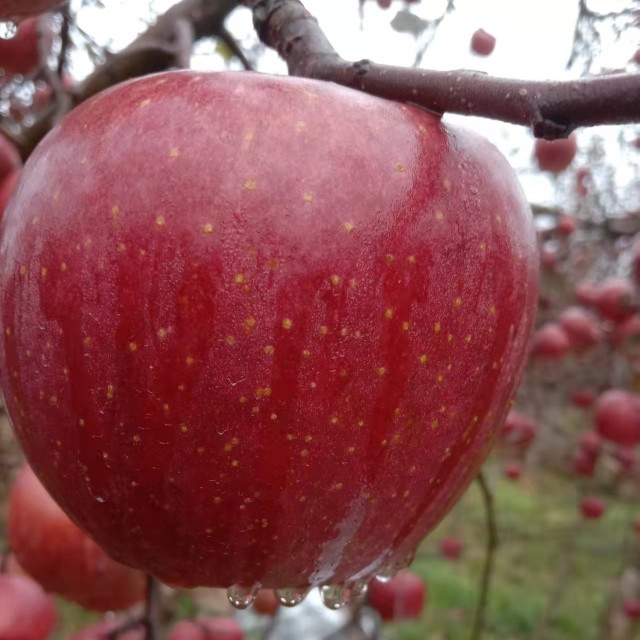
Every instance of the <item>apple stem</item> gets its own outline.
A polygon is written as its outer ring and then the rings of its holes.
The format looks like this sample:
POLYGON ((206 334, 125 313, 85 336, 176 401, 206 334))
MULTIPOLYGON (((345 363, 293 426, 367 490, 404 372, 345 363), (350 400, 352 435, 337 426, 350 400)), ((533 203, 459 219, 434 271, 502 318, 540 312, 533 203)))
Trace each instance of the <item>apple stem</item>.
POLYGON ((489 598, 492 577, 494 572, 495 556, 498 545, 498 530, 494 497, 487 479, 484 473, 480 471, 477 477, 477 483, 481 493, 485 512, 487 535, 484 565, 481 580, 479 597, 476 609, 470 640, 481 640, 485 625, 486 609, 489 598))
POLYGON ((144 622, 145 630, 145 640, 158 640, 160 636, 159 632, 160 628, 160 617, 161 599, 160 584, 153 576, 147 575, 147 588, 145 606, 144 622))
POLYGON ((414 104, 440 115, 446 112, 485 117, 530 127, 536 137, 551 139, 567 137, 576 127, 640 122, 640 74, 612 74, 566 81, 526 81, 494 77, 484 73, 464 70, 440 71, 382 65, 366 60, 351 62, 342 59, 332 47, 316 21, 299 0, 243 0, 253 12, 255 27, 263 43, 275 49, 287 63, 290 74, 330 81, 385 98, 414 104))

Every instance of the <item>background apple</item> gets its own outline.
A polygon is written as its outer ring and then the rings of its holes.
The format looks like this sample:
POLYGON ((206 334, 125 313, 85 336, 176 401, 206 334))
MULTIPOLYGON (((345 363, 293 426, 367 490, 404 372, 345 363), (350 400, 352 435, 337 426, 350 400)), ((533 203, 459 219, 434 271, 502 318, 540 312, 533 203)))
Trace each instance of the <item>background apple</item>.
POLYGON ((56 612, 52 598, 46 594, 38 584, 29 578, 22 576, 7 574, 0 574, 0 637, 4 640, 45 640, 50 637, 53 632, 56 622, 56 612))
POLYGON ((571 134, 569 137, 551 141, 543 139, 536 139, 534 145, 534 155, 541 170, 553 173, 560 173, 567 169, 572 163, 577 151, 577 140, 575 134, 571 134))
POLYGON ((175 585, 237 586, 231 593, 251 593, 254 585, 305 590, 316 584, 349 585, 408 562, 419 541, 439 522, 476 473, 502 423, 520 374, 534 316, 538 258, 531 221, 519 187, 506 162, 486 140, 448 128, 424 111, 320 82, 253 74, 173 72, 126 83, 83 104, 64 119, 32 155, 3 221, 0 277, 3 390, 16 432, 35 471, 58 503, 113 557, 175 585))
POLYGON ((488 56, 494 51, 496 43, 496 38, 483 29, 478 29, 473 33, 470 45, 473 52, 482 56, 488 56))
POLYGON ((17 74, 26 75, 35 70, 41 64, 41 54, 39 39, 43 38, 47 44, 47 48, 50 48, 53 42, 53 36, 48 20, 41 18, 28 18, 19 24, 16 35, 10 39, 0 39, 0 66, 6 74, 11 75, 17 74))
POLYGON ((368 604, 378 612, 383 620, 405 620, 419 617, 424 607, 427 593, 427 588, 423 579, 411 571, 403 570, 394 578, 385 583, 377 579, 371 582, 368 593, 368 604))
POLYGON ((596 425, 599 434, 604 438, 623 446, 634 446, 640 442, 640 397, 625 390, 613 389, 600 394, 594 408, 596 425))
POLYGON ((585 496, 580 502, 580 511, 585 519, 593 520, 601 518, 606 509, 606 503, 601 498, 594 496, 585 496))
POLYGON ((21 567, 47 590, 57 593, 89 609, 108 611, 128 608, 144 598, 146 578, 143 574, 112 560, 67 517, 47 493, 29 467, 25 465, 21 470, 11 490, 8 517, 8 539, 10 547, 21 567))
POLYGON ((0 0, 0 19, 9 19, 22 17, 50 11, 59 7, 65 3, 65 0, 0 0))

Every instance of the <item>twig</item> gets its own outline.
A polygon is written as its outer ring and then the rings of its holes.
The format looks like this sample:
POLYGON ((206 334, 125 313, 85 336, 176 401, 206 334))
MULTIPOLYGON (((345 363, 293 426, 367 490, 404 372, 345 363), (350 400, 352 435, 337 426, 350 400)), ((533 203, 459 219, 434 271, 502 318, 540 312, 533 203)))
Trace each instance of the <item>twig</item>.
POLYGON ((494 500, 491 489, 485 476, 481 470, 477 477, 477 482, 482 496, 485 512, 487 533, 486 552, 480 587, 480 593, 476 609, 470 640, 480 640, 484 631, 486 607, 488 602, 495 561, 495 555, 498 544, 498 533, 494 500))
POLYGON ((462 70, 440 71, 405 68, 377 64, 367 60, 352 63, 344 60, 336 53, 314 18, 298 0, 244 0, 253 12, 255 26, 262 41, 276 50, 287 63, 290 74, 331 81, 385 98, 412 103, 439 114, 447 112, 485 117, 530 127, 536 137, 551 139, 566 137, 577 127, 640 122, 640 74, 615 74, 569 81, 525 81, 493 77, 482 73, 462 70))
POLYGON ((60 12, 62 17, 62 23, 60 33, 61 43, 60 52, 58 58, 56 73, 62 82, 62 80, 67 61, 67 54, 71 43, 70 32, 70 11, 68 6, 64 6, 60 12))
POLYGON ((229 49, 234 56, 240 61, 244 68, 244 69, 249 71, 253 70, 253 66, 244 53, 244 52, 235 39, 224 26, 219 29, 219 37, 229 49))

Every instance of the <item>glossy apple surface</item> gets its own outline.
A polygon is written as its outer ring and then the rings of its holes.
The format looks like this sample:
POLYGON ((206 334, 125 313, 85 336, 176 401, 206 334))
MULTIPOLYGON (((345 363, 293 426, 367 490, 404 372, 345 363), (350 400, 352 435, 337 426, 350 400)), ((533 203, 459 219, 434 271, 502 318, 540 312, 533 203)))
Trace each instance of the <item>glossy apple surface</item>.
POLYGON ((7 574, 0 574, 0 639, 5 640, 45 640, 52 635, 56 622, 56 614, 53 599, 45 593, 39 585, 29 578, 23 576, 7 574))
POLYGON ((404 564, 422 538, 438 523, 475 475, 503 421, 522 368, 534 318, 537 283, 537 251, 528 207, 509 165, 491 144, 471 133, 447 128, 424 111, 324 83, 254 74, 173 72, 126 83, 83 104, 55 128, 31 157, 3 220, 0 277, 3 392, 18 436, 35 471, 53 497, 112 557, 176 585, 292 587, 364 581, 386 566, 404 564))
POLYGON ((21 470, 11 490, 9 501, 7 538, 12 551, 22 568, 48 591, 54 592, 89 609, 101 611, 121 610, 130 607, 144 598, 146 578, 144 574, 110 559, 100 547, 83 533, 66 515, 51 498, 29 467, 25 465, 21 470))
POLYGON ((66 3, 65 0, 0 0, 0 19, 9 19, 22 17, 47 12, 57 8, 66 3))
POLYGON ((394 578, 386 583, 375 579, 370 585, 368 595, 368 604, 378 612, 383 620, 387 621, 396 620, 414 619, 420 617, 425 604, 427 589, 425 582, 419 575, 407 570, 403 570, 394 578))

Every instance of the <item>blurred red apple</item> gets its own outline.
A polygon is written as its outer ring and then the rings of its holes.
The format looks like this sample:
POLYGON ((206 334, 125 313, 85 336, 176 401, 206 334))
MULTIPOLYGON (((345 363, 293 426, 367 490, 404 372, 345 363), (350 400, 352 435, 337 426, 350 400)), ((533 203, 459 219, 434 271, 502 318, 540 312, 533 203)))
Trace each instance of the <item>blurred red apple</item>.
POLYGON ((20 23, 16 35, 10 39, 0 39, 0 66, 6 74, 11 75, 21 74, 26 76, 36 69, 41 63, 41 51, 39 41, 40 37, 44 38, 46 42, 45 47, 49 48, 53 43, 53 38, 50 26, 47 21, 40 18, 29 18, 20 23))
POLYGON ((573 460, 573 471, 577 476, 590 477, 594 475, 598 459, 598 455, 593 455, 588 452, 580 449, 573 460))
POLYGON ((579 442, 579 446, 581 450, 593 456, 597 456, 601 453, 603 446, 603 441, 599 434, 593 431, 587 431, 580 436, 579 442))
POLYGON ((634 450, 629 447, 617 447, 614 452, 614 457, 619 465, 621 472, 627 472, 634 468, 636 460, 634 450))
POLYGON ((484 56, 488 56, 494 51, 496 43, 496 38, 483 29, 478 29, 473 33, 470 44, 471 50, 478 55, 484 56))
POLYGON ((557 266, 558 258, 557 252, 553 249, 543 248, 540 254, 540 259, 542 268, 551 271, 557 266))
POLYGON ((573 406, 581 408, 588 408, 592 407, 596 399, 596 395, 594 390, 589 388, 580 388, 572 391, 570 395, 570 402, 573 406))
POLYGON ((570 307, 561 313, 559 320, 562 327, 568 335, 571 347, 579 352, 583 352, 597 345, 602 341, 603 335, 601 330, 595 318, 587 311, 579 307, 570 307))
POLYGON ((504 465, 503 470, 504 476, 508 479, 513 481, 517 480, 521 477, 522 473, 522 464, 516 461, 511 461, 513 462, 508 462, 504 465))
POLYGON ((595 403, 595 419, 598 432, 604 438, 625 447, 634 446, 640 442, 640 398, 624 390, 612 389, 601 394, 595 403))
POLYGON ((0 0, 0 19, 5 20, 23 17, 29 15, 33 15, 53 10, 64 4, 65 0, 0 0))
POLYGON ((21 470, 11 490, 9 501, 7 538, 11 549, 21 567, 47 590, 57 593, 85 608, 101 611, 120 610, 130 607, 144 597, 146 579, 144 574, 111 560, 98 545, 87 537, 63 512, 47 493, 29 467, 25 465, 21 470))
POLYGON ((313 585, 338 586, 323 592, 329 602, 345 587, 406 563, 422 539, 444 516, 477 473, 504 418, 521 373, 535 311, 538 263, 534 231, 524 196, 508 164, 486 140, 447 127, 425 111, 324 82, 261 74, 169 72, 121 84, 74 108, 35 149, 6 213, 0 247, 1 381, 7 407, 30 464, 52 496, 112 557, 177 586, 231 586, 231 599, 244 607, 257 586, 304 591, 313 585))
POLYGON ((577 228, 577 220, 573 217, 566 215, 561 215, 558 219, 556 227, 559 234, 563 236, 567 237, 573 234, 577 228))
POLYGON ((621 322, 633 315, 634 311, 634 289, 632 283, 628 280, 624 278, 613 277, 606 280, 600 285, 595 303, 595 307, 603 318, 616 322, 621 322))
POLYGON ((585 519, 593 520, 601 518, 606 509, 606 503, 601 498, 593 496, 585 496, 580 502, 580 511, 585 519))
POLYGON ((621 323, 616 325, 611 335, 611 342, 622 354, 630 360, 634 361, 640 358, 640 314, 635 313, 631 317, 621 323))
POLYGON ((424 580, 414 572, 403 570, 394 578, 387 582, 383 582, 377 579, 371 582, 368 593, 368 604, 378 612, 384 621, 413 619, 419 618, 425 605, 427 590, 424 580))
POLYGON ((586 307, 595 307, 598 297, 599 292, 596 284, 591 282, 580 282, 575 289, 575 298, 578 303, 586 307))
POLYGON ((570 342, 569 337, 562 325, 552 322, 548 322, 541 326, 534 334, 531 346, 531 357, 546 360, 561 360, 565 358, 570 348, 570 342))
POLYGON ((244 633, 242 627, 235 619, 227 617, 222 617, 218 618, 201 616, 192 621, 181 621, 176 624, 169 635, 167 640, 244 640, 244 633))
POLYGON ((278 599, 273 590, 265 589, 260 589, 258 592, 253 604, 253 608, 256 613, 270 616, 274 615, 279 608, 280 604, 278 599))
POLYGON ((571 164, 577 152, 577 140, 575 134, 571 134, 568 138, 560 139, 551 141, 543 139, 536 139, 534 147, 534 155, 541 170, 553 173, 560 173, 568 168, 571 164))
POLYGON ((388 9, 391 5, 392 4, 392 0, 377 0, 377 2, 378 6, 384 9, 388 9))
POLYGON ((502 433, 503 440, 508 444, 523 448, 527 448, 535 438, 538 430, 538 426, 535 420, 513 410, 511 410, 508 414, 504 422, 502 433))
POLYGON ((28 577, 8 574, 0 574, 0 640, 45 640, 52 635, 56 622, 56 613, 53 599, 45 593, 39 585, 28 577))
POLYGON ((440 552, 442 556, 450 560, 459 560, 462 554, 464 544, 461 539, 453 537, 446 537, 441 540, 440 545, 440 552))
POLYGON ((636 598, 624 600, 623 605, 623 610, 626 616, 631 619, 636 620, 640 619, 640 599, 636 598))

